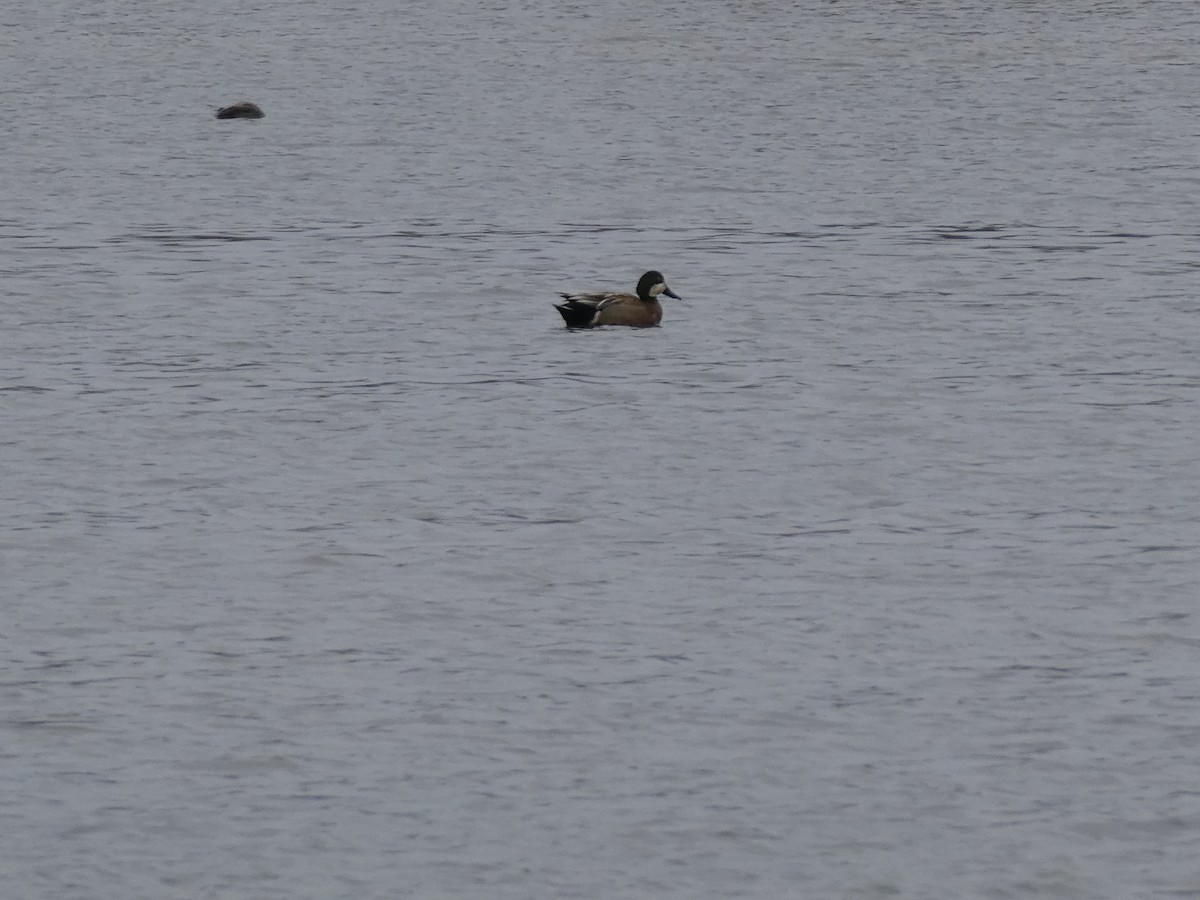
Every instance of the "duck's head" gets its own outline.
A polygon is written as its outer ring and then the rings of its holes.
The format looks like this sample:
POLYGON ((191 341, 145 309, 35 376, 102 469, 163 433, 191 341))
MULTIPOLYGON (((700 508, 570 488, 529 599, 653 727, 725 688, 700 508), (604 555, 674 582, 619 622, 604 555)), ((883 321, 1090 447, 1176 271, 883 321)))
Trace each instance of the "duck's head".
POLYGON ((637 294, 642 300, 647 301, 657 298, 661 293, 678 300, 682 299, 668 287, 663 276, 660 272, 652 270, 645 273, 640 279, 637 286, 637 294))

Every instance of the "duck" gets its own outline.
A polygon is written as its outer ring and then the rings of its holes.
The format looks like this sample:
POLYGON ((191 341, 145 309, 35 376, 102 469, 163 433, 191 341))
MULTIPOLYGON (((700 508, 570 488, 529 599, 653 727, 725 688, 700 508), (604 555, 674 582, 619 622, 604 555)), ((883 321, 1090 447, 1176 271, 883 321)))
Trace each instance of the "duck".
POLYGON ((243 101, 219 109, 216 114, 217 119, 246 118, 261 118, 265 115, 262 109, 257 105, 248 101, 243 101))
POLYGON ((565 302, 555 306, 562 316, 568 328, 588 328, 605 325, 621 325, 635 327, 653 327, 660 324, 662 317, 662 308, 658 299, 661 294, 679 300, 683 300, 670 289, 660 271, 652 270, 642 275, 637 284, 636 295, 618 292, 562 293, 565 302))

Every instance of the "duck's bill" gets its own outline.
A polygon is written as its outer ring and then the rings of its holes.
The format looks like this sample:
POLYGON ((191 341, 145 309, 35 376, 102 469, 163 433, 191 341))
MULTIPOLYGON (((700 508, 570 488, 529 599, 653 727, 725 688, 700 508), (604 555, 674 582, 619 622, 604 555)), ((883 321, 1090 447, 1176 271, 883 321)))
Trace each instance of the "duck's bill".
POLYGON ((671 298, 678 300, 683 300, 668 287, 664 287, 662 293, 671 298))

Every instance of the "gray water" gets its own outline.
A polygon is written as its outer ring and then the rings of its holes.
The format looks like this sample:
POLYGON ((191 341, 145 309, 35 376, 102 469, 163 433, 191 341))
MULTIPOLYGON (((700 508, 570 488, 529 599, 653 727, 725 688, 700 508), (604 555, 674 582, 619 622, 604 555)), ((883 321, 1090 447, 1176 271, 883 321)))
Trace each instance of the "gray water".
POLYGON ((84 4, 5 3, 0 32, 0 275, 0 588, 0 873, 10 898, 1157 898, 1200 897, 1200 446, 1197 441, 1200 209, 1200 19, 1192 2, 721 2, 551 4, 245 2, 84 4), (660 329, 568 332, 551 306, 559 290, 629 289, 646 268, 661 268, 675 292, 660 329), (263 105, 265 120, 216 122, 214 108, 246 98, 263 105))

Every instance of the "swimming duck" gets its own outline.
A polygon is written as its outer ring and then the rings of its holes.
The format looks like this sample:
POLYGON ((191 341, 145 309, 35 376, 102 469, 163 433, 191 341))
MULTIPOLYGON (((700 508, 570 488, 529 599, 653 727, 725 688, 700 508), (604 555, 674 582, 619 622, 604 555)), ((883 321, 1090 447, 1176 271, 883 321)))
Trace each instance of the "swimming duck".
POLYGON ((217 119, 246 118, 260 118, 264 117, 264 113, 260 107, 253 103, 247 101, 244 101, 225 107, 219 109, 216 115, 217 119))
POLYGON ((600 292, 575 294, 561 293, 566 302, 556 305, 568 328, 587 328, 603 325, 622 325, 636 327, 656 327, 662 319, 662 309, 658 299, 660 293, 678 300, 682 299, 668 287, 662 274, 657 271, 648 271, 640 278, 636 290, 636 295, 616 292, 600 292))

